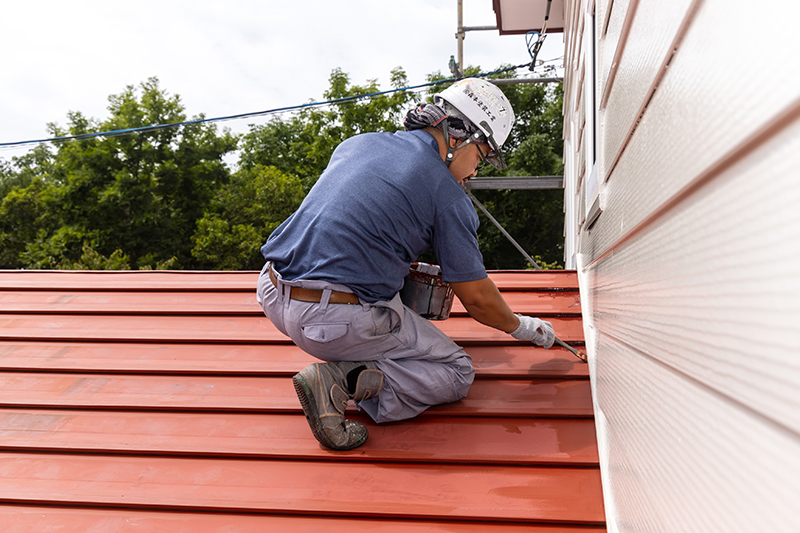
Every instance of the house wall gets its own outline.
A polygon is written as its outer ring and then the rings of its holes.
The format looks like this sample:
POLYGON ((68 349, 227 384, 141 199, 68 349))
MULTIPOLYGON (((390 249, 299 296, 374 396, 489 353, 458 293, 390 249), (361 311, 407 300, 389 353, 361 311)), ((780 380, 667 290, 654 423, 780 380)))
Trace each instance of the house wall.
POLYGON ((800 244, 800 63, 797 33, 800 5, 791 1, 694 0, 566 0, 565 5, 565 109, 566 251, 574 250, 580 278, 587 348, 589 353, 609 531, 800 531, 800 244))

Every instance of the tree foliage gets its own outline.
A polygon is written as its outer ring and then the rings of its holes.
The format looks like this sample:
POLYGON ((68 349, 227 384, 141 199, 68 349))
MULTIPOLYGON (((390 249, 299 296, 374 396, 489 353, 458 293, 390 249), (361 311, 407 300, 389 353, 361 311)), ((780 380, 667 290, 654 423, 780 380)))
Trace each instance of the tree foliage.
MULTIPOLYGON (((405 72, 399 67, 391 71, 391 85, 396 91, 378 97, 358 98, 381 90, 376 80, 355 86, 340 68, 333 71, 323 98, 334 101, 253 127, 240 139, 209 124, 196 123, 177 128, 161 128, 40 145, 10 163, 0 160, 0 268, 146 269, 151 268, 251 269, 262 267, 259 249, 271 232, 295 210, 324 170, 335 147, 345 139, 364 132, 399 130, 406 111, 449 84, 439 72, 427 76, 429 81, 442 81, 421 94, 401 89, 409 84, 405 72), (237 171, 232 174, 222 158, 240 148, 237 171)), ((562 173, 561 108, 563 96, 560 85, 501 85, 516 111, 517 123, 504 148, 510 168, 504 171, 482 171, 487 175, 558 175, 562 173)), ((562 260, 563 191, 478 191, 474 194, 527 251, 550 265, 562 260)), ((83 135, 100 131, 116 131, 187 121, 180 98, 160 88, 157 78, 152 78, 109 98, 109 116, 101 122, 70 111, 66 128, 47 125, 52 137, 83 135)), ((525 259, 482 214, 479 242, 488 269, 525 268, 525 259)), ((480 69, 470 66, 466 75, 476 75, 480 69)))
MULTIPOLYGON (((516 123, 503 148, 509 168, 502 171, 489 167, 481 173, 487 176, 548 176, 563 175, 562 107, 563 103, 563 89, 561 84, 550 85, 536 84, 500 85, 515 111, 516 123)), ((563 189, 547 190, 482 190, 474 192, 475 196, 521 246, 544 267, 561 266, 563 259, 563 189)), ((481 219, 480 244, 487 268, 502 269, 527 268, 528 262, 519 252, 483 214, 479 213, 481 219)))
MULTIPOLYGON (((69 268, 79 264, 83 257, 115 257, 126 257, 125 261, 106 263, 115 267, 129 264, 135 268, 154 268, 170 260, 174 266, 192 266, 190 235, 209 202, 231 176, 221 157, 236 148, 236 138, 228 133, 218 134, 214 125, 193 124, 188 126, 61 142, 53 148, 41 147, 14 161, 17 171, 10 189, 0 205, 0 260, 4 268, 69 268)), ((66 130, 50 123, 48 132, 54 137, 82 135, 98 131, 113 131, 186 121, 184 109, 178 96, 171 96, 160 88, 157 79, 151 78, 136 88, 129 86, 122 93, 109 97, 109 118, 101 122, 87 118, 78 112, 69 112, 66 130)))
POLYGON ((259 249, 273 230, 299 206, 305 196, 300 178, 282 172, 273 166, 256 166, 239 170, 228 185, 220 190, 211 207, 199 221, 192 239, 194 246, 192 253, 202 268, 215 269, 259 269, 264 265, 259 249))
MULTIPOLYGON (((258 165, 273 165, 280 170, 301 177, 306 191, 311 188, 326 167, 335 148, 344 140, 360 133, 380 131, 395 131, 401 128, 402 118, 406 110, 414 105, 416 95, 407 91, 398 91, 390 95, 360 100, 355 98, 381 91, 376 80, 369 80, 366 85, 350 85, 349 76, 339 69, 335 69, 329 79, 330 88, 323 94, 325 100, 341 100, 324 108, 310 108, 287 119, 275 118, 265 125, 251 127, 251 131, 243 137, 240 164, 243 169, 258 165)), ((391 85, 395 90, 407 86, 408 82, 405 72, 399 67, 391 70, 391 85)))

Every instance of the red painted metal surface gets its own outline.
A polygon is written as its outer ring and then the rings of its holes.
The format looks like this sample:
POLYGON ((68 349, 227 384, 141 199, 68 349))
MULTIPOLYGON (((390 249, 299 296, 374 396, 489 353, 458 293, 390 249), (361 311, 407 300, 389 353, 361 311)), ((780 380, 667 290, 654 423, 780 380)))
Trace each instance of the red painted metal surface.
POLYGON ((159 532, 182 533, 350 533, 366 532, 397 533, 600 533, 606 530, 602 527, 570 526, 549 524, 471 523, 460 521, 440 521, 361 518, 266 515, 249 515, 229 513, 220 515, 186 512, 177 513, 149 511, 94 509, 67 509, 52 507, 6 505, 0 507, 0 520, 4 533, 26 533, 52 531, 62 533, 128 533, 159 532))
MULTIPOLYGON (((36 291, 0 291, 0 309, 7 313, 29 313, 50 314, 57 313, 80 314, 111 314, 134 315, 144 314, 167 315, 248 315, 259 316, 263 315, 260 305, 256 302, 254 290, 242 291, 210 292, 140 291, 67 291, 40 290, 36 291)), ((577 291, 552 293, 540 292, 515 291, 504 294, 507 302, 519 313, 540 316, 572 316, 581 314, 580 297, 577 291)), ((456 297, 450 316, 466 316, 466 310, 456 297)))
MULTIPOLYGON (((257 272, 7 272, 0 275, 0 531, 46 531, 51 526, 63 531, 365 531, 532 531, 551 532, 604 531, 603 505, 587 366, 562 348, 543 350, 476 323, 456 304, 452 319, 435 324, 464 346, 475 362, 476 380, 468 396, 457 403, 434 407, 412 420, 378 426, 351 408, 351 416, 367 424, 371 435, 365 446, 344 453, 324 449, 312 438, 288 377, 315 360, 297 349, 261 315, 253 296, 257 272)), ((581 346, 583 338, 575 272, 491 272, 515 312, 550 317, 560 338, 581 346)))
POLYGON ((472 357, 478 379, 491 377, 502 378, 509 378, 514 377, 523 379, 534 378, 589 378, 588 366, 578 359, 569 351, 556 345, 548 350, 540 347, 522 344, 510 346, 469 346, 464 349, 472 357))
MULTIPOLYGON (((41 370, 92 373, 126 373, 246 375, 250 376, 263 375, 290 376, 317 360, 293 345, 285 344, 262 345, 218 344, 179 344, 0 341, 0 370, 41 370)), ((563 348, 556 346, 548 350, 528 344, 517 343, 513 345, 468 346, 464 349, 473 359, 477 377, 520 378, 588 378, 588 367, 563 348)))
POLYGON ((175 509, 262 512, 288 512, 313 515, 326 514, 349 516, 427 518, 435 517, 480 520, 526 520, 603 523, 604 511, 601 501, 588 496, 600 490, 600 472, 595 469, 565 467, 559 468, 518 466, 450 465, 445 469, 437 465, 401 463, 370 464, 341 461, 259 461, 207 458, 113 457, 25 453, 8 452, 0 455, 0 501, 19 503, 35 501, 43 503, 82 505, 88 500, 101 505, 175 509))
POLYGON ((178 314, 225 315, 230 314, 263 315, 260 305, 256 302, 255 290, 245 291, 208 292, 146 291, 58 291, 49 290, 45 291, 0 291, 0 309, 9 313, 19 313, 118 314, 129 315, 146 314, 169 315, 178 314))
POLYGON ((241 291, 254 291, 259 272, 245 271, 217 272, 191 271, 8 271, 0 270, 0 290, 20 291, 25 290, 79 290, 102 291, 109 290, 186 291, 195 292, 228 290, 241 291))
MULTIPOLYGON (((209 291, 231 290, 254 291, 259 272, 233 271, 229 272, 177 271, 0 271, 0 290, 49 290, 55 288, 62 290, 98 290, 209 291)), ((578 289, 577 274, 573 271, 489 271, 488 275, 501 290, 541 290, 547 292, 578 289)))
MULTIPOLYGON (((0 314, 0 340, 24 340, 34 338, 45 340, 55 340, 150 341, 195 342, 287 343, 292 342, 276 329, 266 317, 199 316, 195 317, 179 316, 65 315, 0 314)), ((457 343, 513 343, 513 339, 503 332, 487 327, 468 317, 458 317, 434 323, 457 343)), ((577 317, 559 318, 549 319, 558 337, 567 342, 583 342, 582 319, 577 317)))
POLYGON ((371 436, 364 446, 347 452, 334 452, 321 447, 311 434, 303 417, 271 414, 106 412, 71 410, 0 409, 0 450, 73 451, 104 453, 128 453, 174 455, 200 454, 233 457, 265 457, 303 459, 339 459, 433 463, 512 464, 544 464, 597 465, 598 459, 592 419, 477 418, 426 416, 411 423, 377 425, 365 416, 353 416, 368 427, 371 436))
MULTIPOLYGON (((30 373, 17 372, 0 374, 0 407, 21 406, 120 409, 155 409, 257 412, 301 412, 291 380, 285 378, 261 377, 174 376, 30 373)), ((517 415, 583 417, 593 415, 589 382, 584 380, 476 380, 467 397, 459 401, 430 408, 425 414, 440 414, 464 416, 513 416, 517 415)))

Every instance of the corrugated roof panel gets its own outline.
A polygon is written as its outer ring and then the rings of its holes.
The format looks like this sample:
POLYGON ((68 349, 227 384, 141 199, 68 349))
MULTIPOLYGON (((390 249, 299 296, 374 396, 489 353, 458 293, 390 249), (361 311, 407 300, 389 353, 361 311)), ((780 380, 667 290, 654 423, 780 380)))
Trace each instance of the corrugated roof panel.
POLYGON ((369 463, 340 461, 257 461, 238 459, 153 457, 23 453, 7 452, 0 455, 0 470, 5 480, 0 486, 0 500, 20 503, 33 501, 52 504, 120 506, 190 510, 293 513, 307 515, 327 514, 345 516, 421 518, 454 518, 474 520, 523 520, 600 523, 605 518, 601 500, 586 497, 600 490, 600 476, 598 470, 569 467, 558 468, 519 466, 451 465, 400 463, 369 463))
MULTIPOLYGON (((0 291, 0 307, 6 312, 46 314, 51 313, 88 314, 159 315, 245 315, 262 316, 263 312, 256 301, 252 290, 240 291, 189 293, 174 291, 141 292, 119 291, 90 291, 72 290, 64 291, 42 290, 24 291, 0 291)), ((581 311, 578 291, 552 293, 531 299, 526 291, 508 293, 508 303, 520 312, 544 316, 573 315, 581 311)), ((450 316, 467 316, 462 304, 456 299, 450 316)))
MULTIPOLYGON (((364 446, 344 453, 321 448, 309 430, 288 377, 315 360, 295 347, 263 317, 253 299, 256 273, 158 272, 0 272, 0 521, 8 531, 40 531, 56 526, 65 531, 357 531, 379 528, 386 531, 569 531, 604 530, 604 515, 587 367, 564 349, 538 349, 473 322, 457 304, 451 319, 435 323, 474 356, 477 378, 467 398, 455 403, 432 408, 413 420, 378 426, 354 410, 352 416, 366 424, 372 434, 364 446)), ((515 311, 549 317, 561 339, 583 344, 575 272, 502 272, 492 274, 515 311)))
MULTIPOLYGON (((61 315, 1 314, 0 319, 0 340, 24 340, 34 338, 45 340, 64 340, 119 341, 135 342, 146 341, 231 343, 291 343, 290 339, 278 331, 266 317, 244 316, 169 316, 107 315, 61 315)), ((458 343, 494 343, 509 344, 509 335, 483 325, 468 317, 452 317, 434 324, 458 343)), ((561 339, 568 342, 578 342, 583 340, 581 317, 556 317, 549 319, 561 339)))
POLYGON ((501 417, 486 418, 470 417, 424 416, 411 425, 378 425, 361 415, 349 417, 367 425, 370 431, 369 446, 345 452, 334 452, 321 447, 311 434, 304 417, 279 414, 132 412, 62 409, 57 410, 15 409, 0 409, 0 425, 3 429, 1 449, 14 450, 173 455, 193 454, 207 456, 308 459, 315 458, 345 458, 355 460, 449 463, 550 465, 561 464, 597 466, 598 460, 592 419, 549 419, 501 417), (518 445, 522 437, 529 443, 524 449, 518 445))
MULTIPOLYGON (((301 411, 291 380, 277 377, 181 376, 81 374, 15 372, 3 376, 0 388, 0 407, 31 406, 53 408, 156 409, 285 413, 301 411)), ((474 382, 467 397, 458 402, 431 407, 422 415, 437 414, 456 416, 513 416, 517 415, 580 417, 593 415, 589 382, 584 380, 489 380, 479 379, 474 382)))
MULTIPOLYGON (((254 291, 258 276, 258 272, 232 271, 234 272, 177 271, 6 271, 0 270, 0 290, 76 290, 98 291, 111 290, 138 291, 142 290, 153 291, 214 292, 232 290, 254 291)), ((550 292, 563 290, 578 291, 577 273, 573 271, 493 271, 490 276, 501 290, 538 290, 550 292)))
MULTIPOLYGON (((0 341, 0 370, 66 371, 89 373, 114 373, 195 374, 292 376, 300 368, 317 361, 295 346, 288 344, 269 344, 269 357, 264 357, 265 347, 261 344, 222 344, 87 342, 43 342, 27 341, 0 341)), ((522 375, 531 378, 588 378, 588 367, 580 363, 564 349, 557 346, 547 350, 528 344, 521 343, 512 345, 466 345, 465 350, 473 359, 473 364, 479 369, 478 379, 488 376, 514 378, 522 375)))
POLYGON ((332 516, 321 517, 268 515, 249 515, 222 513, 215 514, 192 512, 145 511, 71 508, 8 505, 0 507, 0 524, 10 524, 7 533, 25 533, 33 531, 44 531, 48 528, 58 531, 104 533, 132 533, 168 531, 172 533, 182 532, 197 533, 258 533, 271 532, 312 533, 344 533, 361 532, 402 533, 429 533, 433 532, 460 533, 559 533, 588 533, 604 530, 577 526, 500 523, 472 523, 460 521, 444 521, 355 518, 332 516))

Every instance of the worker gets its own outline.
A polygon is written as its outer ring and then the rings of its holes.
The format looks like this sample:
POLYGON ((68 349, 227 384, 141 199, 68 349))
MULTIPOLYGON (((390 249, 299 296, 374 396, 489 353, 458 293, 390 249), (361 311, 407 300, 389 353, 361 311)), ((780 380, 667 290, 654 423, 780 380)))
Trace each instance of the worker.
POLYGON ((434 405, 456 401, 466 396, 475 376, 470 356, 429 321, 416 314, 402 303, 399 294, 411 264, 425 251, 433 249, 443 276, 474 320, 549 349, 555 340, 551 323, 513 313, 486 272, 477 241, 478 216, 461 186, 487 162, 499 169, 507 168, 501 149, 514 124, 514 111, 500 89, 486 80, 472 78, 460 80, 434 97, 434 101, 407 112, 404 121, 405 131, 360 134, 344 141, 335 149, 328 166, 295 213, 282 223, 260 249, 267 262, 259 277, 257 294, 268 319, 302 349, 323 362, 310 365, 293 377, 294 387, 315 439, 328 448, 344 451, 362 445, 369 435, 364 424, 344 418, 349 399, 378 423, 408 419, 434 405))

